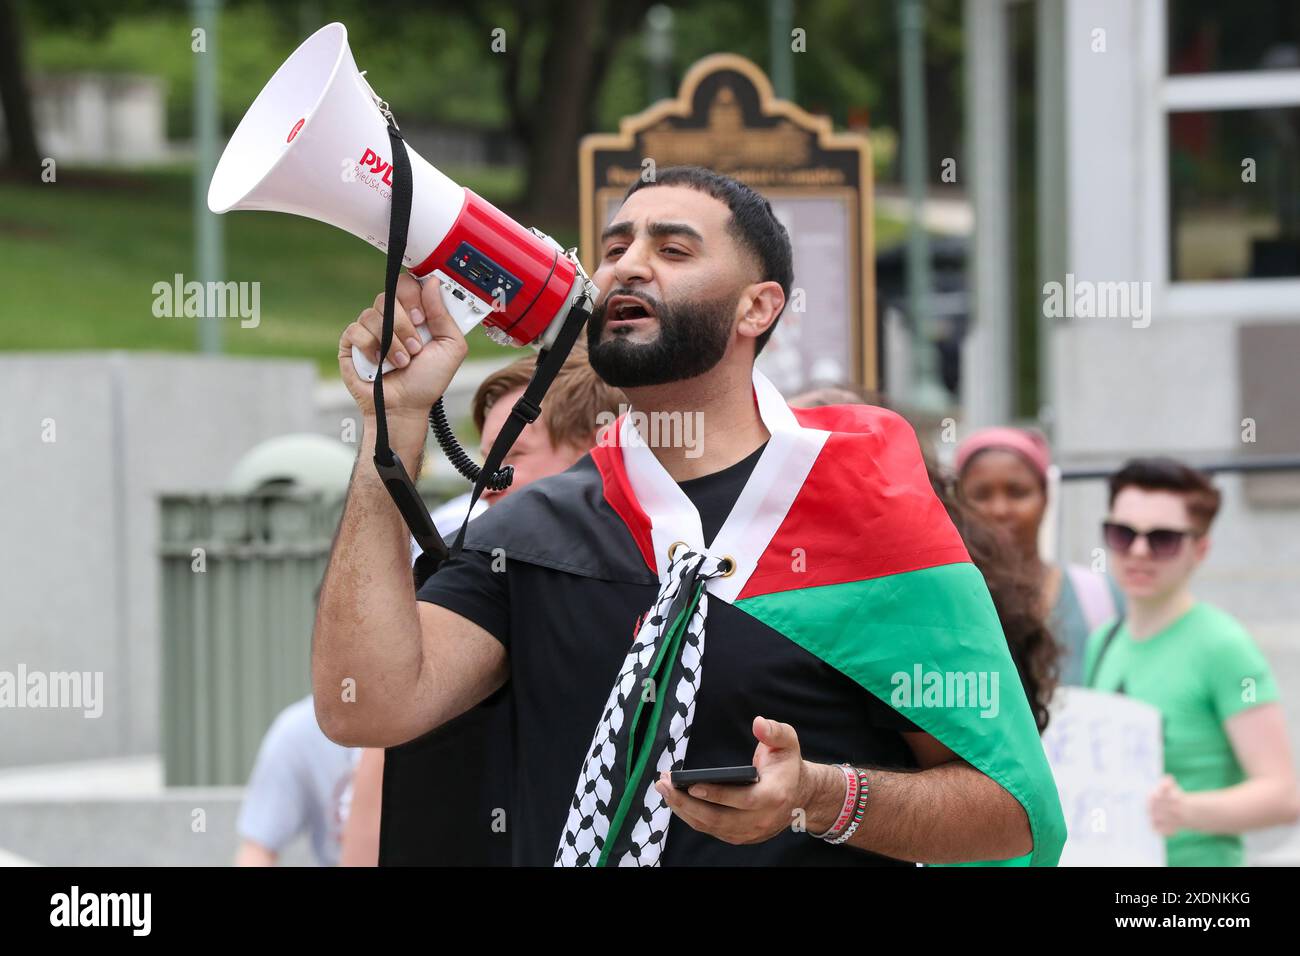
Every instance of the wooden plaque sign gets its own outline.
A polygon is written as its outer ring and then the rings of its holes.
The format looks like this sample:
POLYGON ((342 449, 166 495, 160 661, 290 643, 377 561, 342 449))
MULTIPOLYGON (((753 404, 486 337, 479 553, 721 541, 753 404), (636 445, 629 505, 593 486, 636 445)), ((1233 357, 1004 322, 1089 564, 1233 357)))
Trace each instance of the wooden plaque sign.
POLYGON ((621 203, 626 188, 650 169, 685 164, 703 165, 747 183, 767 197, 792 238, 795 286, 775 332, 759 359, 759 366, 786 394, 817 384, 855 384, 874 390, 879 384, 874 284, 871 202, 872 185, 869 141, 862 135, 833 132, 829 118, 812 115, 793 103, 775 97, 767 77, 753 62, 734 54, 714 54, 699 61, 686 73, 676 99, 660 101, 641 113, 621 120, 619 133, 586 135, 580 145, 581 257, 588 269, 594 269, 598 236, 621 203))

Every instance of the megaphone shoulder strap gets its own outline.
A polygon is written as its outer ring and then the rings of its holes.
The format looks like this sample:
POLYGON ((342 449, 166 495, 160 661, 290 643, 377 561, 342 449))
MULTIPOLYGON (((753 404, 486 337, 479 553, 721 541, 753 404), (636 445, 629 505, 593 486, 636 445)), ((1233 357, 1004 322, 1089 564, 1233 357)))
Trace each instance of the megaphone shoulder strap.
POLYGON ((383 383, 382 367, 394 336, 394 306, 397 283, 400 276, 409 225, 413 188, 409 162, 401 132, 391 124, 387 127, 392 152, 393 180, 391 199, 385 282, 385 297, 380 349, 380 365, 374 385, 377 425, 377 449, 382 448, 391 456, 395 457, 389 447, 383 396, 383 383))
POLYGON ((486 458, 479 475, 474 484, 468 509, 451 552, 456 555, 463 550, 468 523, 474 507, 487 485, 490 478, 501 466, 506 456, 524 428, 540 416, 542 399, 555 379, 572 349, 587 317, 586 311, 580 306, 574 306, 569 311, 553 344, 540 352, 535 370, 523 394, 515 403, 507 420, 503 425, 486 458))
POLYGON ((417 580, 428 576, 452 554, 462 551, 470 514, 524 428, 539 416, 543 397, 557 376, 578 337, 587 316, 586 302, 581 301, 570 309, 553 344, 539 353, 536 369, 522 396, 516 401, 474 482, 470 504, 451 553, 448 549, 403 464, 389 444, 383 393, 383 366, 394 335, 394 303, 407 240, 413 189, 410 162, 402 135, 389 116, 388 129, 393 169, 382 331, 379 362, 374 384, 376 423, 375 468, 422 552, 416 567, 417 580))
POLYGON ((438 556, 439 561, 447 557, 447 549, 401 460, 389 445, 383 389, 383 366, 394 335, 394 303, 407 240, 413 189, 411 168, 403 137, 390 118, 388 127, 393 169, 383 316, 379 361, 374 384, 376 422, 375 467, 408 528, 423 551, 438 556))

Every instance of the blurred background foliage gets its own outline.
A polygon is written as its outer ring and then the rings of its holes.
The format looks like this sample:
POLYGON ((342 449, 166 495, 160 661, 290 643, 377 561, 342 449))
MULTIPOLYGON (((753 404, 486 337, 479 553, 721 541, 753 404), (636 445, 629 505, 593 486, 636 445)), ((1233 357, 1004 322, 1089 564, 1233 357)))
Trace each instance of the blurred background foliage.
MULTIPOLYGON (((646 19, 651 0, 483 0, 473 5, 393 0, 222 0, 217 42, 221 125, 228 134, 275 69, 310 32, 333 19, 346 23, 357 62, 404 123, 488 131, 510 137, 524 160, 515 166, 442 167, 447 173, 519 218, 571 246, 577 239, 577 145, 586 132, 616 129, 620 118, 648 107, 656 88, 674 91, 689 65, 711 52, 736 51, 771 71, 768 5, 750 0, 680 0, 671 3, 671 59, 664 70, 648 57, 646 19), (492 53, 494 30, 504 30, 505 51, 492 53)), ((192 270, 192 172, 185 164, 142 170, 59 168, 57 184, 41 184, 33 171, 43 154, 24 155, 6 108, 9 149, 0 172, 0 275, 6 290, 1 348, 194 348, 192 322, 160 322, 150 312, 152 284, 192 270), (61 301, 50 302, 49 289, 62 288, 61 301), (40 313, 59 321, 23 322, 40 313)), ((8 24, 0 50, 0 84, 30 83, 32 76, 94 72, 156 75, 165 81, 167 139, 184 144, 192 135, 194 78, 193 17, 187 0, 0 0, 0 23, 8 24)), ((382 263, 348 236, 293 217, 239 215, 225 217, 227 274, 233 280, 262 280, 263 327, 256 335, 236 332, 225 337, 229 353, 310 355, 330 374, 340 324, 369 303, 382 276, 382 263)), ((792 25, 804 31, 805 52, 792 55, 795 101, 845 127, 872 135, 879 182, 896 181, 899 65, 893 0, 805 0, 793 3, 792 25)), ((931 156, 959 156, 961 57, 960 0, 931 0, 927 9, 927 102, 931 156)), ((902 223, 878 216, 878 246, 901 240, 902 223)), ((473 336, 475 351, 491 352, 480 336, 473 336)))

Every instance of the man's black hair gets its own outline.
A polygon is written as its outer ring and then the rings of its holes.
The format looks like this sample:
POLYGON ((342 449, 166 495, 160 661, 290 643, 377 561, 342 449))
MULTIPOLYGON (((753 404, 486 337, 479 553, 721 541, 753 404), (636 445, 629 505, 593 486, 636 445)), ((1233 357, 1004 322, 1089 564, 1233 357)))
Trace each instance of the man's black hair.
MULTIPOLYGON (((787 303, 790 297, 793 276, 792 249, 788 232, 775 216, 768 200, 748 186, 732 178, 701 166, 672 166, 657 171, 654 180, 636 179, 626 191, 624 201, 638 190, 655 185, 690 187, 711 196, 727 205, 731 213, 727 228, 732 236, 755 255, 761 268, 761 281, 775 281, 780 285, 787 303)), ((761 352, 775 328, 781 312, 772 323, 755 341, 755 355, 761 352)))

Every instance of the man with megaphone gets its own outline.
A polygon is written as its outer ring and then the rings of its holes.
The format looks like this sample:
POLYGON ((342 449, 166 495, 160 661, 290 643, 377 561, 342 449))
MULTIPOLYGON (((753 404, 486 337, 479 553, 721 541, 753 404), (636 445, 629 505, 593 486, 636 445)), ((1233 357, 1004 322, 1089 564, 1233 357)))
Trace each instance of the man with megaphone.
POLYGON ((387 253, 385 291, 342 335, 339 368, 366 421, 362 450, 320 595, 312 659, 316 719, 339 744, 393 747, 422 738, 511 681, 516 742, 511 807, 487 809, 463 825, 509 826, 514 863, 567 865, 754 864, 874 865, 1002 860, 1054 865, 1064 842, 1064 821, 1036 727, 983 580, 931 488, 913 431, 896 414, 865 406, 792 410, 754 364, 791 292, 791 242, 766 200, 739 182, 698 167, 674 168, 633 184, 604 234, 595 276, 550 237, 522 226, 409 149, 391 111, 355 64, 343 24, 331 23, 307 38, 267 83, 230 139, 208 189, 211 210, 272 210, 310 217, 343 228, 387 253), (633 406, 573 468, 517 492, 463 529, 450 551, 432 524, 405 464, 419 462, 428 421, 453 465, 475 484, 471 499, 512 482, 504 457, 541 402, 586 321, 591 365, 608 384, 623 388, 633 406), (467 351, 463 335, 479 325, 498 343, 539 347, 537 370, 480 468, 457 445, 440 400, 467 351), (422 550, 417 594, 408 569, 408 528, 422 550))
MULTIPOLYGON (((764 197, 733 179, 696 167, 677 167, 633 184, 602 236, 588 336, 590 362, 606 383, 624 389, 634 409, 606 430, 596 448, 566 472, 525 487, 469 525, 464 544, 416 591, 411 584, 407 527, 371 461, 378 426, 373 385, 354 366, 354 352, 377 364, 387 303, 381 294, 341 335, 339 369, 365 420, 363 445, 323 584, 313 642, 313 682, 318 720, 329 738, 349 746, 397 746, 441 726, 511 681, 516 738, 513 804, 462 822, 468 827, 506 822, 519 865, 889 865, 1013 859, 1052 866, 1064 841, 1064 820, 1034 722, 985 585, 931 489, 914 433, 896 414, 864 405, 792 410, 753 364, 784 308, 793 277, 790 240, 764 197), (643 427, 657 416, 692 416, 703 429, 690 448, 643 427), (701 770, 689 786, 673 773, 701 770)), ((401 461, 416 463, 424 448, 429 409, 443 394, 466 354, 464 337, 438 285, 403 277, 396 285, 388 372, 382 379, 388 443, 401 461)))

